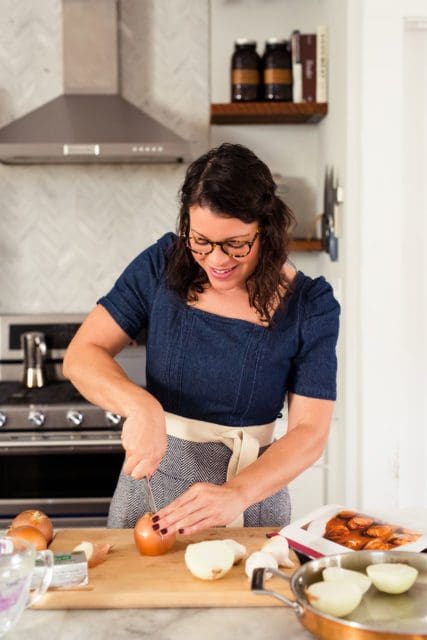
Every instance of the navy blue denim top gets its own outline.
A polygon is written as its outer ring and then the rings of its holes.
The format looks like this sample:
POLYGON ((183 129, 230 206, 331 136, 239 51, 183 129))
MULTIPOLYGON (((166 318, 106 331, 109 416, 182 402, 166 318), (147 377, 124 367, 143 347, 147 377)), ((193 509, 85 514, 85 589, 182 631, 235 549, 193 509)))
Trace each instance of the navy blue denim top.
POLYGON ((334 400, 336 396, 336 344, 338 332, 340 307, 333 295, 332 288, 323 277, 312 279, 299 271, 294 280, 292 293, 284 306, 275 312, 273 326, 265 327, 244 320, 224 317, 189 306, 174 292, 167 288, 165 276, 168 250, 176 236, 169 232, 132 261, 107 295, 98 300, 130 338, 134 339, 144 327, 147 331, 147 390, 157 398, 165 410, 183 416, 231 426, 249 426, 273 422, 282 408, 287 391, 309 397, 334 400))

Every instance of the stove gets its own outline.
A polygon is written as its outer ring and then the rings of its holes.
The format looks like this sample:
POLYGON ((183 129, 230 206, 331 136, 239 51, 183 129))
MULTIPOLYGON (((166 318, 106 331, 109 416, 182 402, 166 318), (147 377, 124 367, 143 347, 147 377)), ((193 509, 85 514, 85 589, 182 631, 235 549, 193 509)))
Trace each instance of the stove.
MULTIPOLYGON (((44 511, 53 519, 55 526, 105 526, 111 497, 123 462, 124 455, 120 437, 123 421, 122 417, 88 402, 62 374, 62 363, 66 348, 85 316, 74 314, 41 314, 29 316, 0 316, 0 527, 7 527, 13 517, 23 509, 36 508, 44 511), (46 348, 43 364, 43 386, 27 389, 21 335, 36 332, 42 335, 46 348)), ((142 335, 137 344, 124 349, 116 359, 131 379, 141 386, 145 386, 145 351, 144 338, 142 335)))

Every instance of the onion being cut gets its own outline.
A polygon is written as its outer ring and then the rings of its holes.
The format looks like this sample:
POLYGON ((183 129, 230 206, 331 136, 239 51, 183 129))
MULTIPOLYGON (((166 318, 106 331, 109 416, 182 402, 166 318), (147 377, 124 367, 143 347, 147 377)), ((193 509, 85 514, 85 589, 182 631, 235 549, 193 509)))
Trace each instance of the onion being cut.
POLYGON ((176 539, 176 534, 174 533, 163 535, 158 531, 153 530, 152 525, 152 519, 153 513, 147 512, 137 520, 134 530, 134 538, 135 544, 139 552, 143 555, 154 556, 163 555, 171 549, 175 543, 176 539))

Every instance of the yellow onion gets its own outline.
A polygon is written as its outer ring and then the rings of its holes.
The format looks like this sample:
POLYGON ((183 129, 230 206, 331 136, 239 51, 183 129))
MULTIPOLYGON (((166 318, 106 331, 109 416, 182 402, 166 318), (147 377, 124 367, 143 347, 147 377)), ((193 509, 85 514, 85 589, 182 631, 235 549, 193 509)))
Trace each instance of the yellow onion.
POLYGON ((176 535, 175 533, 163 535, 158 531, 153 530, 152 525, 152 519, 153 513, 147 512, 137 520, 134 530, 134 540, 139 552, 143 555, 156 556, 164 554, 170 550, 176 541, 176 535))
POLYGON ((8 530, 6 534, 7 536, 22 539, 34 545, 37 551, 41 551, 47 549, 47 543, 46 539, 42 533, 36 528, 32 526, 28 525, 14 527, 8 530))
POLYGON ((11 529, 15 528, 15 527, 28 525, 37 529, 42 533, 46 540, 47 544, 49 544, 53 537, 53 525, 51 520, 44 512, 37 510, 25 510, 17 515, 11 523, 11 529))

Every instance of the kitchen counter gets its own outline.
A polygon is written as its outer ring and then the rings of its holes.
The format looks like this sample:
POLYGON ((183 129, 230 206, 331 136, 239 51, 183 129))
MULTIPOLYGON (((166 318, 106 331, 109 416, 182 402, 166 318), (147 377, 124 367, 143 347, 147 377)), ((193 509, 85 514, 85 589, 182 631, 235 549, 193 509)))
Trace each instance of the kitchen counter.
POLYGON ((135 640, 135 638, 146 638, 152 640, 199 640, 201 634, 204 640, 258 640, 265 637, 269 640, 313 640, 313 636, 304 629, 292 611, 283 606, 279 608, 238 608, 222 609, 218 608, 202 609, 137 609, 44 611, 25 611, 15 628, 6 635, 7 640, 107 640, 135 640))
MULTIPOLYGON (((294 612, 283 605, 283 607, 241 608, 143 609, 67 610, 26 610, 14 628, 6 636, 8 640, 103 640, 107 639, 124 640, 139 638, 148 638, 158 640, 199 640, 201 632, 204 640, 253 640, 266 637, 270 640, 313 640, 313 636, 305 630, 298 620, 294 612)), ((427 529, 427 509, 408 509, 395 510, 394 519, 403 518, 413 526, 427 529)), ((265 599, 268 603, 268 596, 258 596, 265 599)))

